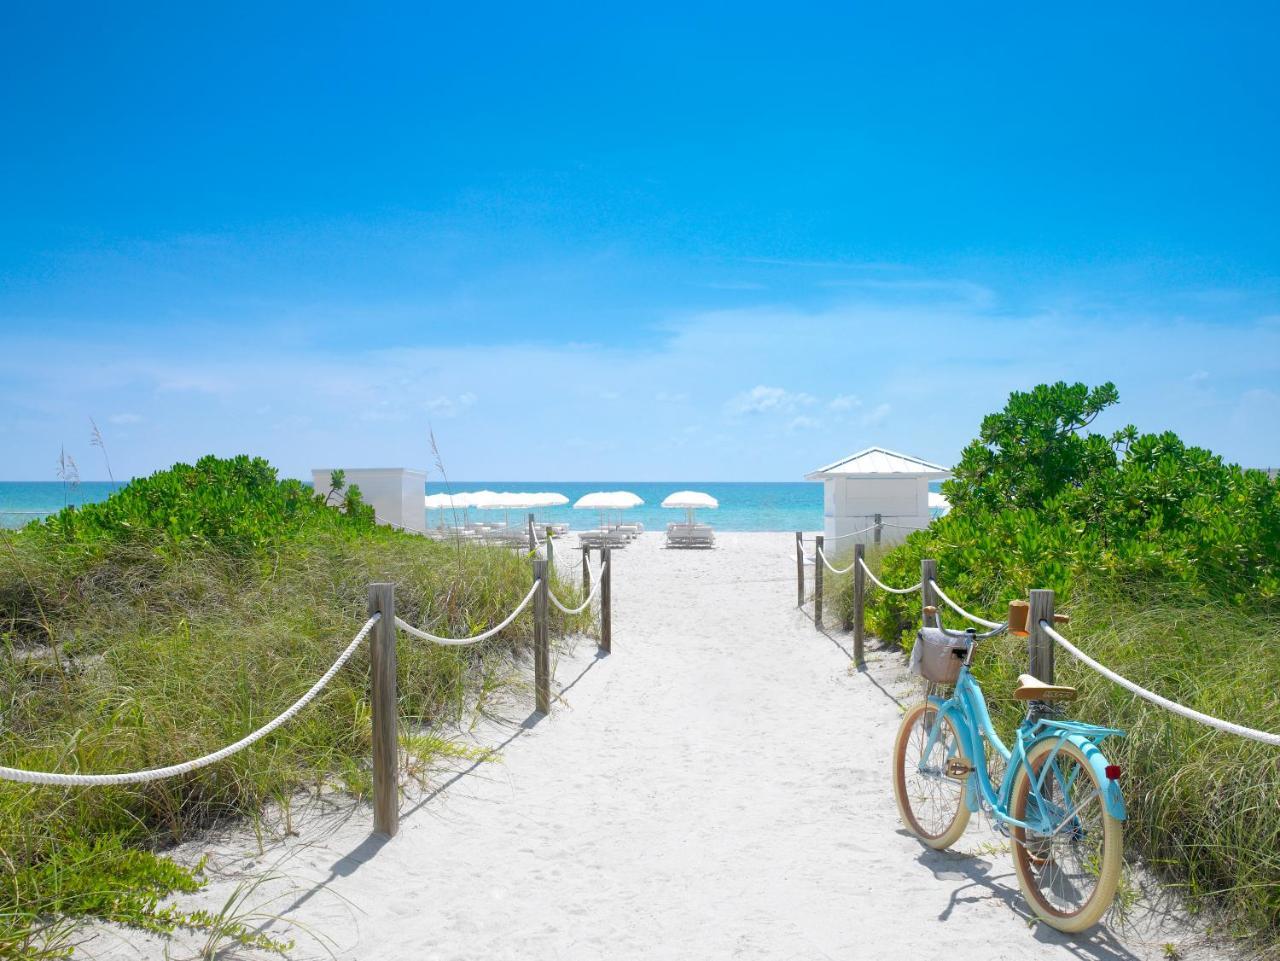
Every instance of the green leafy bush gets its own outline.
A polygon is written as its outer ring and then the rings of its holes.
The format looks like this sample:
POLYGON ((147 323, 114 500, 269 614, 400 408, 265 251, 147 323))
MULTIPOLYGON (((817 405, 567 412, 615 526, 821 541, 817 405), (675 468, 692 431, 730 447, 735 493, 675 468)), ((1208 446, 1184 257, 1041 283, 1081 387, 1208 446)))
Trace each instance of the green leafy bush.
POLYGON ((227 460, 208 455, 192 465, 180 464, 143 479, 134 480, 105 501, 62 511, 37 526, 54 542, 92 546, 139 538, 154 540, 158 537, 171 544, 205 545, 229 553, 242 554, 278 543, 305 529, 362 530, 373 526, 373 510, 361 501, 358 488, 349 489, 342 498, 341 512, 327 506, 333 494, 342 492, 344 477, 335 471, 335 492, 316 493, 295 479, 279 480, 276 471, 263 459, 241 455, 227 460))
MULTIPOLYGON (((369 582, 394 581, 399 616, 442 634, 468 635, 501 619, 526 595, 531 575, 527 559, 506 550, 437 542, 372 524, 368 509, 350 487, 318 495, 293 481, 279 481, 268 464, 242 457, 183 465, 131 484, 106 501, 0 537, 0 765, 37 770, 117 772, 170 764, 222 748, 274 717, 311 686, 365 621, 369 582)), ((143 784, 68 789, 0 783, 0 956, 56 956, 68 933, 65 918, 91 915, 162 932, 174 924, 207 927, 246 944, 251 936, 198 914, 176 915, 160 899, 200 881, 156 852, 203 826, 232 816, 256 816, 269 801, 289 813, 299 790, 344 790, 363 797, 369 789, 368 655, 362 648, 307 709, 271 735, 223 762, 172 779, 143 784)), ((527 611, 497 637, 475 647, 437 647, 399 635, 399 706, 413 773, 424 777, 434 753, 450 750, 440 725, 461 723, 514 678, 515 657, 527 654, 533 616, 527 611)), ((556 634, 585 627, 590 618, 552 614, 556 634)), ((572 586, 556 584, 558 596, 573 599, 572 586)))
MULTIPOLYGON (((1070 632, 1083 649, 1136 682, 1209 714, 1265 730, 1277 730, 1280 706, 1280 487, 1263 472, 1242 469, 1203 449, 1187 445, 1172 433, 1142 434, 1130 426, 1108 437, 1086 432, 1094 418, 1119 400, 1114 385, 1055 384, 1012 395, 1005 409, 984 419, 979 436, 965 450, 952 480, 943 485, 953 510, 881 557, 879 575, 889 584, 918 581, 922 557, 937 560, 939 582, 951 597, 976 614, 1003 621, 1009 599, 1025 598, 1030 588, 1053 588, 1058 608, 1074 615, 1070 632)), ((1276 751, 1178 719, 1113 685, 1058 653, 1059 674, 1085 691, 1075 713, 1085 720, 1128 727, 1131 736, 1111 749, 1124 764, 1132 817, 1128 834, 1136 850, 1194 895, 1207 895, 1229 910, 1234 930, 1280 940, 1280 819, 1276 818, 1280 770, 1276 751)), ((1027 659, 1020 642, 1008 638, 988 646, 977 664, 999 725, 1011 731, 1022 708, 1007 695, 1027 659)), ((919 594, 902 596, 868 592, 868 632, 909 648, 921 616, 919 594)), ((950 627, 968 627, 943 608, 950 627)))

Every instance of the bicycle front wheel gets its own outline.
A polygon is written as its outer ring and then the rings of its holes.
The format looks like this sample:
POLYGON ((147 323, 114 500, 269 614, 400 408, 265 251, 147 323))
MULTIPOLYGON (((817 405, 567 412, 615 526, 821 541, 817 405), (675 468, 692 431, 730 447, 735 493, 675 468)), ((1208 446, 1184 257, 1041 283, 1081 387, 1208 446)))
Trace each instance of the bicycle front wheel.
POLYGON ((893 780, 898 807, 903 823, 927 845, 936 849, 946 849, 962 835, 969 821, 970 812, 964 801, 965 782, 946 775, 947 760, 967 761, 957 732, 949 717, 941 716, 941 728, 931 750, 926 753, 931 732, 940 717, 934 704, 924 703, 910 708, 904 716, 895 742, 893 780))
POLYGON ((1102 797, 1107 785, 1100 782, 1078 746, 1064 741, 1055 754, 1056 738, 1035 744, 1015 776, 1011 800, 1011 815, 1020 820, 1038 820, 1042 811, 1054 828, 1044 833, 1013 827, 1014 860, 1020 886, 1035 914, 1051 926, 1068 934, 1082 931, 1096 923, 1113 901, 1122 868, 1123 825, 1108 813, 1102 797))

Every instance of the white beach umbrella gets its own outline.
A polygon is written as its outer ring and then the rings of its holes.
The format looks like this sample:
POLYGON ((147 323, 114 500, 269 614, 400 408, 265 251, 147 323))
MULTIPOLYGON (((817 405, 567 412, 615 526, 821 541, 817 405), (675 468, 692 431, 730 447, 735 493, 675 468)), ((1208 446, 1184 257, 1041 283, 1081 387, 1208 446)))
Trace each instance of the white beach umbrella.
POLYGON ((586 494, 573 504, 574 509, 595 510, 601 512, 601 523, 604 527, 604 515, 606 511, 620 511, 643 505, 644 501, 633 493, 625 491, 603 491, 586 494))
POLYGON ((663 500, 661 506, 665 508, 687 510, 687 523, 692 527, 694 520, 694 510, 699 509, 718 509, 718 500, 706 493, 695 491, 684 490, 673 493, 663 500))
POLYGON ((931 514, 937 511, 937 516, 941 516, 947 514, 951 507, 949 500, 943 494, 934 492, 928 492, 928 505, 931 514))

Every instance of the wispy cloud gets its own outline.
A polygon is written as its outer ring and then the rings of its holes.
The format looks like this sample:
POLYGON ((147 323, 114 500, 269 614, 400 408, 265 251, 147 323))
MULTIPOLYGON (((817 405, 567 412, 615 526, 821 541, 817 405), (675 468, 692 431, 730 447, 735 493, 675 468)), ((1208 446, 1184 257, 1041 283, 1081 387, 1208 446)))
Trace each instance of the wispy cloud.
POLYGON ((862 405, 861 399, 855 395, 845 394, 839 394, 830 400, 827 405, 829 410, 837 412, 849 411, 862 405))
POLYGON ((887 402, 882 402, 866 413, 861 416, 860 420, 863 426, 876 426, 884 422, 888 417, 891 412, 892 408, 891 404, 887 402))
POLYGON ((790 412, 802 407, 807 407, 817 403, 816 397, 804 392, 792 392, 780 387, 759 385, 749 390, 738 394, 726 402, 726 409, 732 414, 761 414, 769 412, 790 412))
POLYGON ((1109 428, 1131 421, 1144 430, 1171 429, 1234 460, 1263 464, 1278 461, 1274 385, 1280 382, 1280 323, 1265 320, 1236 324, 1010 312, 961 303, 899 303, 841 305, 819 310, 783 306, 685 313, 668 319, 663 338, 640 346, 507 342, 476 349, 423 342, 368 350, 282 350, 269 336, 223 344, 213 331, 205 344, 181 346, 109 337, 70 342, 26 334, 0 357, 0 403, 8 414, 0 453, 14 476, 41 476, 59 424, 79 424, 108 397, 116 414, 146 417, 147 430, 120 431, 111 454, 136 474, 215 450, 260 452, 296 477, 321 464, 431 464, 426 425, 433 424, 451 474, 496 478, 579 477, 599 479, 788 478, 858 447, 877 443, 948 464, 974 435, 983 416, 1002 405, 1010 391, 1053 380, 1116 381, 1123 401, 1109 428), (186 387, 217 386, 219 393, 192 389, 155 393, 179 369, 186 387), (48 353, 66 359, 55 367, 36 367, 22 359, 48 353), (929 344, 929 364, 920 365, 919 344, 929 344))
POLYGON ((438 417, 452 418, 457 416, 473 407, 476 403, 478 398, 474 393, 469 391, 453 396, 439 395, 426 402, 425 408, 429 414, 438 417))

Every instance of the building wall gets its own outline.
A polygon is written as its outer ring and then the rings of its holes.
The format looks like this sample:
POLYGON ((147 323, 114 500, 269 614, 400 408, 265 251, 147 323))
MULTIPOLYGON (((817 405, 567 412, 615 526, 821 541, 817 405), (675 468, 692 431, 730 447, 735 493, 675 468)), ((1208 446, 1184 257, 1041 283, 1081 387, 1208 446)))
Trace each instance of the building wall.
POLYGON ((875 523, 875 515, 880 513, 882 526, 880 544, 900 543, 912 530, 928 527, 931 517, 928 505, 928 479, 923 477, 846 478, 838 477, 824 480, 824 533, 828 556, 835 557, 849 553, 855 543, 873 544, 875 540, 874 531, 864 531, 875 523))
MULTIPOLYGON (((426 476, 425 471, 402 468, 345 468, 346 484, 360 487, 364 501, 374 507, 376 522, 421 532, 425 526, 425 512, 424 503, 426 476)), ((332 469, 314 469, 312 473, 315 489, 322 494, 329 489, 332 469)))

